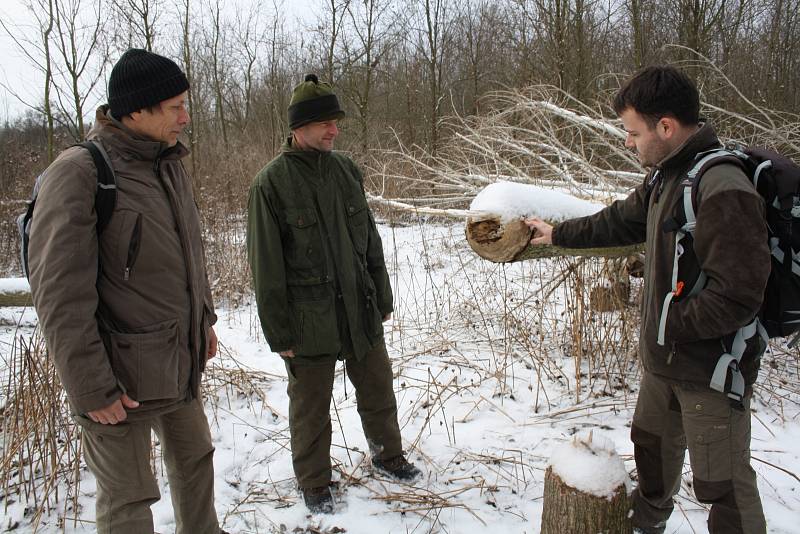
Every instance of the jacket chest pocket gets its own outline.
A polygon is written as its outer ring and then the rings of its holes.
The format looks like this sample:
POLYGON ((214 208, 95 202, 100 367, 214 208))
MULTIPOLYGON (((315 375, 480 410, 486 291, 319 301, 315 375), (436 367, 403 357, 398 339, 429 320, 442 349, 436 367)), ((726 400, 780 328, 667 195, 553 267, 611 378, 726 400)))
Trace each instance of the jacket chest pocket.
POLYGON ((286 214, 286 221, 288 229, 288 238, 284 245, 285 260, 290 267, 297 269, 311 269, 317 266, 321 266, 324 260, 323 248, 320 230, 315 211, 311 209, 287 209, 286 214))
POLYGON ((107 227, 99 238, 100 254, 100 266, 107 276, 117 279, 129 280, 134 272, 137 261, 139 259, 145 232, 144 216, 142 212, 125 209, 118 209, 113 214, 107 227))
POLYGON ((354 197, 346 200, 345 206, 348 222, 348 229, 353 246, 357 253, 362 256, 366 254, 368 244, 369 222, 369 216, 368 207, 364 198, 354 197))

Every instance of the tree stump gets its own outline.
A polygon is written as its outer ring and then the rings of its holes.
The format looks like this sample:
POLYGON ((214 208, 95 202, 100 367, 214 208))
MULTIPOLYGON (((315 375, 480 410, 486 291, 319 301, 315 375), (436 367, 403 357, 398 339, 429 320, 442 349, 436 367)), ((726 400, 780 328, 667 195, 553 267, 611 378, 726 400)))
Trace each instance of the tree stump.
POLYGON ((633 258, 638 256, 631 256, 626 258, 608 260, 603 268, 601 276, 602 283, 594 286, 591 291, 589 296, 590 308, 596 312, 608 312, 621 310, 628 304, 630 293, 630 275, 629 266, 633 258))
POLYGON ((545 478, 541 534, 632 534, 632 525, 630 519, 631 504, 626 483, 629 479, 620 459, 609 445, 594 445, 590 432, 588 439, 576 440, 566 446, 575 448, 564 453, 564 447, 557 452, 546 471, 545 478), (580 486, 583 480, 590 481, 585 488, 576 488, 564 481, 562 477, 578 481, 573 484, 580 486), (555 460, 556 454, 560 454, 560 460, 555 460))
POLYGON ((610 258, 625 257, 635 254, 641 251, 643 247, 639 245, 619 247, 607 247, 578 249, 558 247, 550 245, 542 246, 534 246, 530 244, 532 232, 520 218, 504 223, 498 216, 487 216, 479 218, 468 218, 465 231, 467 240, 470 246, 480 257, 496 263, 505 263, 540 258, 563 256, 606 257, 610 258))

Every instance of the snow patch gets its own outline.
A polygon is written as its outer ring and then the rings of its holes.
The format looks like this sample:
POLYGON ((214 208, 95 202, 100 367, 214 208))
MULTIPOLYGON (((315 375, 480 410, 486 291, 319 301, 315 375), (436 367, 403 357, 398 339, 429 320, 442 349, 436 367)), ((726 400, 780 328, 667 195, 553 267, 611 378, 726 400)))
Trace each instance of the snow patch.
POLYGON ((599 203, 582 200, 568 194, 534 185, 500 181, 489 185, 485 188, 475 197, 470 206, 470 210, 489 212, 500 216, 503 223, 516 219, 534 216, 553 222, 558 222, 577 217, 591 215, 603 209, 606 205, 599 203))
POLYGON ((26 278, 0 278, 0 294, 26 293, 30 293, 30 287, 26 278))
POLYGON ((617 454, 614 444, 611 440, 591 432, 585 433, 580 433, 567 442, 556 448, 551 456, 549 464, 555 474, 565 483, 571 487, 598 497, 612 499, 618 487, 623 484, 629 493, 631 482, 622 460, 617 454))

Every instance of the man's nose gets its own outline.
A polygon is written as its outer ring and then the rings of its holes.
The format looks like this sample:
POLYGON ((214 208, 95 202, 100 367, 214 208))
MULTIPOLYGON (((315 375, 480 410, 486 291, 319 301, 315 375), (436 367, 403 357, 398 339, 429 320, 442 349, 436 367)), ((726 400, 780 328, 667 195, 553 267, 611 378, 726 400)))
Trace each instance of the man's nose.
POLYGON ((330 126, 328 131, 330 132, 328 133, 335 136, 338 135, 339 131, 337 123, 333 122, 330 126))
POLYGON ((631 149, 635 148, 635 144, 630 134, 627 134, 625 140, 625 146, 630 149, 631 149))

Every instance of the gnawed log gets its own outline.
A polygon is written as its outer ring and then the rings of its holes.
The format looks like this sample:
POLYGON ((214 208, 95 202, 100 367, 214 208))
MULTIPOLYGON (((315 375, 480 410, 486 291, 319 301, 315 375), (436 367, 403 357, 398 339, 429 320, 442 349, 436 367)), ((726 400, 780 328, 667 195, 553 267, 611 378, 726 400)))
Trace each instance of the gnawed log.
POLYGON ((581 249, 566 248, 549 245, 541 246, 534 246, 529 243, 533 232, 519 219, 505 223, 501 222, 499 217, 469 218, 467 220, 466 229, 466 238, 471 247, 480 257, 496 263, 503 263, 560 256, 582 256, 616 258, 629 256, 638 253, 643 249, 640 245, 617 247, 589 248, 581 249))
POLYGON ((616 453, 612 442, 602 438, 593 438, 591 431, 587 436, 577 437, 555 450, 545 474, 541 534, 628 534, 632 533, 631 514, 631 500, 628 492, 629 478, 620 458, 616 453))

